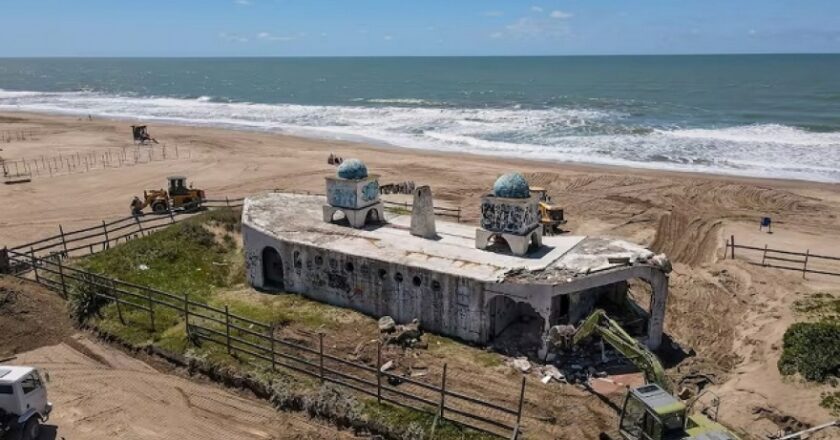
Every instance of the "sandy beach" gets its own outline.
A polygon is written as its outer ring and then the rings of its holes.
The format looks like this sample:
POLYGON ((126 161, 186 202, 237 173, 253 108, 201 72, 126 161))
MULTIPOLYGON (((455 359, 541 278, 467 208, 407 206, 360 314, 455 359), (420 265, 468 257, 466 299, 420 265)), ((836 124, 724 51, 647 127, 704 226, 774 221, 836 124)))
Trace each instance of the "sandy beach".
MULTIPOLYGON (((564 207, 569 222, 566 228, 578 235, 608 235, 636 241, 668 255, 674 264, 665 330, 681 344, 697 353, 677 367, 680 372, 697 371, 715 378, 713 388, 722 398, 723 421, 748 432, 775 431, 784 416, 809 424, 823 423, 832 417, 819 403, 821 392, 830 388, 781 377, 776 367, 784 331, 797 317, 791 307, 795 300, 815 291, 840 295, 840 277, 815 276, 754 266, 742 259, 722 259, 725 236, 735 235, 739 243, 840 256, 840 184, 752 178, 520 160, 435 152, 296 137, 275 133, 239 131, 158 123, 149 125, 152 135, 169 148, 178 147, 178 157, 142 164, 51 176, 40 174, 28 183, 0 186, 0 245, 14 245, 57 233, 59 224, 68 229, 86 226, 129 214, 129 201, 145 189, 164 187, 166 175, 183 174, 198 188, 206 189, 209 198, 239 197, 270 189, 323 192, 324 176, 335 171, 326 161, 329 154, 364 160, 372 173, 379 174, 381 184, 410 181, 431 186, 437 205, 462 208, 465 222, 477 221, 479 197, 488 190, 497 176, 510 170, 523 172, 532 186, 546 187, 554 202, 564 207), (759 232, 759 218, 772 217, 774 234, 759 232)), ((22 113, 1 113, 0 132, 25 132, 29 135, 0 144, 0 156, 7 160, 105 152, 111 149, 132 148, 130 122, 22 113)))

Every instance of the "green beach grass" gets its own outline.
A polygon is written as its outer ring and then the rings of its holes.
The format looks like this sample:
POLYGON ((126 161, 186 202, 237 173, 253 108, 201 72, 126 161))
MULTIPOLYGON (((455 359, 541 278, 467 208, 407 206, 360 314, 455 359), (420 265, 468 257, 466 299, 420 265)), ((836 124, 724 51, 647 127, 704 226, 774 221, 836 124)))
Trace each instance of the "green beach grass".
MULTIPOLYGON (((260 294, 245 286, 244 256, 238 243, 239 215, 238 211, 220 210, 207 212, 130 242, 75 261, 76 267, 111 278, 179 295, 186 295, 193 301, 220 308, 227 307, 232 314, 280 327, 295 324, 314 331, 337 329, 357 313, 308 300, 295 294, 279 295, 260 294)), ((338 424, 378 433, 388 438, 427 439, 435 416, 386 404, 377 404, 375 399, 356 397, 340 389, 323 385, 310 377, 281 369, 272 371, 268 362, 243 354, 229 355, 223 345, 210 343, 194 344, 188 340, 182 312, 162 306, 155 307, 154 330, 147 310, 97 300, 84 292, 91 286, 79 282, 69 291, 79 322, 86 322, 136 348, 153 346, 181 356, 196 364, 260 382, 264 388, 271 390, 271 402, 280 409, 304 410, 314 417, 328 419, 338 424)), ((495 437, 468 429, 447 421, 437 421, 435 439, 482 439, 495 437)), ((202 321, 203 326, 223 330, 223 325, 202 321)), ((238 334, 240 338, 256 342, 252 335, 238 334)), ((496 363, 488 357, 481 363, 496 363)), ((142 300, 130 299, 141 306, 142 300)))

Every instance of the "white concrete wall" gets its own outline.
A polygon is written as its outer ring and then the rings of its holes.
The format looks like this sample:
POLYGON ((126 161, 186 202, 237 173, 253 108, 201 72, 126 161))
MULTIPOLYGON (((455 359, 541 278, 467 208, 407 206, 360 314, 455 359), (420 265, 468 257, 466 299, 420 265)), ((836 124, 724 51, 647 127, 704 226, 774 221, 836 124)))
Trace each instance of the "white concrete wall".
POLYGON ((485 342, 487 324, 483 284, 474 280, 439 273, 421 268, 409 267, 309 246, 285 242, 243 224, 242 229, 245 251, 247 279, 256 288, 264 288, 262 257, 263 248, 269 246, 277 250, 283 261, 284 290, 302 294, 310 298, 338 306, 351 308, 375 317, 390 315, 399 323, 419 319, 423 328, 433 332, 475 342, 485 342), (415 286, 415 276, 420 284, 415 286), (397 281, 399 273, 403 281, 397 281))

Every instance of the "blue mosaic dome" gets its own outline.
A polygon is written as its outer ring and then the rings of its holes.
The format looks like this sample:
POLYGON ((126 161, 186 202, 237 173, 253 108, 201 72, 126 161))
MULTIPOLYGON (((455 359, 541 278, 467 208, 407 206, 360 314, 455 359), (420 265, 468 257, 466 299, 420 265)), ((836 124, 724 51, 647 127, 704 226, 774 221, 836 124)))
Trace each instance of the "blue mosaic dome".
POLYGON ((356 180, 365 179, 368 175, 366 165, 361 160, 355 159, 347 159, 341 163, 341 164, 338 168, 337 173, 338 177, 346 179, 356 180))
POLYGON ((529 184, 521 174, 515 172, 502 175, 494 182, 493 192, 496 197, 511 198, 526 198, 530 197, 529 184))

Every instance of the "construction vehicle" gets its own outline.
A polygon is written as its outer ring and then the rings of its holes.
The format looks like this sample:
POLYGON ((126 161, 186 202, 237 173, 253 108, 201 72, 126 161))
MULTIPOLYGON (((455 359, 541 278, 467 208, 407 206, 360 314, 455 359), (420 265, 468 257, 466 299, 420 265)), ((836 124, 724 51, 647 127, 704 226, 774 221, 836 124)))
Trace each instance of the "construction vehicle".
POLYGON ((153 212, 157 214, 165 213, 171 210, 198 210, 206 199, 204 190, 196 189, 186 187, 186 177, 182 176, 171 176, 167 178, 169 186, 167 191, 163 189, 153 190, 144 190, 143 199, 136 197, 132 200, 131 205, 132 215, 141 215, 143 211, 147 206, 151 206, 153 212))
POLYGON ((543 227, 543 235, 557 235, 566 232, 559 227, 567 222, 564 217, 564 212, 563 208, 551 204, 551 199, 548 195, 546 189, 541 187, 530 187, 530 191, 539 195, 539 202, 540 222, 543 227))
POLYGON ((0 365, 0 439, 7 440, 36 440, 40 434, 41 423, 47 421, 52 410, 52 403, 48 402, 46 384, 37 370, 33 367, 0 365))
POLYGON ((603 310, 597 309, 570 335, 564 339, 561 345, 567 348, 578 344, 591 335, 596 334, 630 360, 645 376, 647 384, 627 391, 621 410, 619 428, 619 435, 626 440, 739 440, 736 435, 715 421, 720 399, 714 399, 715 409, 712 418, 700 413, 690 414, 693 405, 697 398, 687 405, 672 394, 672 387, 658 358, 643 344, 629 334, 616 322, 608 317, 603 310))
POLYGON ((132 133, 135 144, 139 144, 143 145, 148 142, 152 142, 158 145, 158 141, 149 134, 147 126, 143 125, 137 125, 139 126, 131 125, 132 133))

